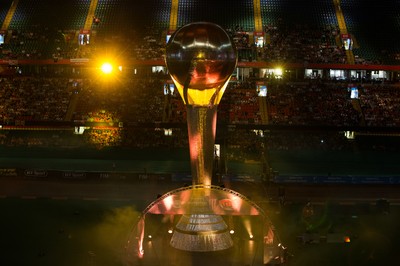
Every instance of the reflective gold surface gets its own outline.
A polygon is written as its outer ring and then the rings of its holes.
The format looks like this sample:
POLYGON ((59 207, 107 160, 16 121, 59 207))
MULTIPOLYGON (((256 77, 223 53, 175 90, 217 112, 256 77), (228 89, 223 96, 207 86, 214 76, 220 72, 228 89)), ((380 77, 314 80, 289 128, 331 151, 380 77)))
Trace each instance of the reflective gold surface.
POLYGON ((169 72, 185 104, 206 106, 218 104, 223 94, 230 77, 237 63, 237 52, 228 34, 219 26, 215 24, 204 22, 198 22, 186 25, 176 31, 171 37, 166 48, 166 64, 169 72))

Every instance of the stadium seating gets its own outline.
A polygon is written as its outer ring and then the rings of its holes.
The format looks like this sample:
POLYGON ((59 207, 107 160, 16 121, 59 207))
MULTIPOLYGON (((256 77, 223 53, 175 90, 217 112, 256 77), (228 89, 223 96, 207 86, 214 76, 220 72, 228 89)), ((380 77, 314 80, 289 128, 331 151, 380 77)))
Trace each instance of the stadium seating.
POLYGON ((358 126, 360 123, 360 114, 353 108, 346 85, 336 84, 323 84, 297 83, 288 83, 275 86, 269 86, 269 96, 267 99, 270 110, 269 119, 270 123, 280 125, 302 125, 335 126, 358 126))
POLYGON ((44 78, 22 77, 23 78, 1 79, 0 94, 1 103, 0 110, 0 120, 2 124, 15 124, 24 125, 29 121, 51 121, 55 122, 63 121, 69 105, 69 98, 71 93, 68 89, 68 79, 62 78, 44 78))
POLYGON ((396 17, 400 9, 400 4, 396 1, 384 2, 386 4, 378 5, 374 2, 369 1, 351 0, 342 0, 341 5, 345 18, 349 33, 353 34, 357 43, 357 46, 354 52, 359 58, 360 63, 369 64, 398 64, 399 61, 395 59, 398 52, 398 45, 393 41, 393 36, 397 36, 400 32, 400 27, 396 17))
POLYGON ((143 1, 138 6, 137 2, 126 0, 114 0, 110 1, 100 0, 96 10, 96 17, 100 18, 100 23, 97 25, 93 25, 93 29, 97 30, 100 35, 105 35, 109 38, 114 35, 120 35, 121 33, 128 36, 135 32, 149 34, 149 29, 152 31, 157 33, 159 39, 161 36, 161 32, 168 29, 169 23, 169 16, 171 8, 171 4, 170 1, 155 1, 157 0, 143 1))
MULTIPOLYGON (((32 0, 20 0, 7 29, 12 31, 12 36, 8 36, 9 41, 2 45, 1 59, 66 59, 76 57, 92 57, 95 51, 102 51, 111 44, 119 50, 123 50, 123 56, 131 59, 146 60, 161 59, 165 41, 165 35, 170 26, 171 1, 145 1, 139 5, 132 1, 125 0, 99 1, 93 15, 97 22, 91 24, 92 36, 91 48, 84 48, 77 46, 77 32, 85 27, 85 21, 90 20, 88 11, 91 4, 91 0, 74 0, 57 3, 49 0, 38 1, 32 0)), ((238 42, 240 61, 258 61, 296 63, 346 63, 346 55, 342 48, 334 4, 329 0, 313 2, 305 2, 289 0, 260 0, 261 19, 267 45, 263 51, 257 51, 250 39, 245 44, 238 42)), ((369 2, 354 0, 342 0, 341 7, 349 33, 355 38, 354 48, 355 62, 359 64, 397 64, 400 56, 396 42, 390 41, 400 32, 400 27, 396 17, 400 9, 398 2, 392 2, 372 7, 369 2), (373 10, 382 15, 379 19, 372 19, 369 10, 373 10)), ((209 21, 222 25, 235 39, 238 32, 255 32, 255 18, 253 1, 204 1, 182 0, 178 1, 177 20, 177 27, 195 21, 209 21)), ((0 22, 4 22, 7 13, 12 1, 6 0, 0 11, 0 22)))
POLYGON ((396 127, 400 126, 400 117, 398 112, 400 105, 400 94, 397 87, 377 85, 366 85, 362 87, 360 95, 360 103, 365 117, 366 125, 374 127, 396 127))
MULTIPOLYGON (((112 50, 124 58, 135 60, 163 60, 165 45, 165 33, 168 28, 172 1, 144 1, 140 6, 129 0, 98 1, 95 15, 100 21, 91 25, 95 41, 86 50, 76 44, 76 33, 84 26, 91 0, 74 0, 57 3, 50 0, 20 0, 8 28, 12 33, 7 42, 1 46, 0 59, 54 59, 88 57, 112 50)), ((240 42, 240 36, 254 32, 254 13, 252 1, 204 1, 182 0, 178 2, 178 27, 193 21, 211 21, 221 25, 232 35, 239 50, 239 59, 245 61, 257 60, 272 63, 293 63, 346 64, 346 55, 338 40, 340 34, 332 1, 305 2, 289 0, 261 0, 261 13, 267 44, 262 52, 258 54, 250 41, 240 42)), ((77 103, 74 108, 67 109, 72 98, 68 79, 57 76, 54 80, 44 79, 46 85, 52 87, 58 84, 56 96, 46 89, 47 97, 40 100, 52 103, 61 99, 63 105, 57 110, 43 110, 48 104, 29 106, 24 97, 34 91, 28 85, 37 86, 43 80, 30 77, 26 79, 30 82, 25 84, 21 82, 22 77, 13 80, 6 78, 2 81, 6 86, 2 88, 4 97, 2 122, 14 124, 18 121, 58 121, 66 119, 67 110, 73 114, 67 120, 99 122, 185 122, 185 110, 180 98, 176 95, 167 100, 162 91, 163 78, 151 76, 150 81, 126 80, 109 90, 97 90, 103 86, 96 81, 86 80, 86 87, 75 95, 77 103), (7 88, 19 89, 11 97, 7 88), (12 108, 8 107, 13 100, 18 101, 12 108), (148 112, 143 106, 152 110, 148 112)), ((396 95, 391 88, 381 87, 364 92, 360 98, 361 111, 355 110, 348 96, 347 85, 327 82, 318 84, 308 83, 289 83, 285 81, 280 85, 270 85, 267 99, 268 121, 274 125, 291 125, 356 126, 362 124, 364 115, 368 126, 398 125, 396 110, 397 102, 389 99, 391 94, 396 95), (381 114, 380 119, 374 118, 377 114, 381 114)), ((397 2, 376 7, 362 1, 342 0, 341 7, 350 33, 354 35, 357 42, 355 52, 358 63, 396 63, 397 44, 388 40, 398 33, 400 26, 388 20, 395 20, 400 7, 397 2), (387 16, 373 23, 366 11, 373 9, 387 16), (380 36, 375 36, 379 30, 380 36)), ((253 83, 246 80, 235 85, 230 84, 221 102, 218 119, 224 124, 261 124, 261 114, 253 83)), ((4 20, 12 1, 6 0, 0 10, 0 20, 4 20)), ((37 73, 32 69, 30 74, 37 73)))
POLYGON ((337 25, 337 22, 334 7, 331 0, 326 0, 314 2, 306 1, 275 0, 261 0, 261 12, 264 25, 269 26, 271 25, 276 26, 286 25, 287 26, 291 26, 299 23, 302 24, 312 25, 317 28, 320 27, 325 27, 328 25, 337 25))
POLYGON ((0 7, 0 23, 3 24, 7 14, 12 2, 14 1, 11 0, 5 0, 7 1, 3 1, 1 6, 0 7))
POLYGON ((216 23, 228 29, 236 30, 242 29, 242 31, 254 31, 254 18, 253 3, 251 0, 241 1, 231 1, 227 0, 217 1, 205 1, 183 0, 179 1, 178 18, 178 26, 182 26, 188 23, 196 21, 207 21, 216 23))

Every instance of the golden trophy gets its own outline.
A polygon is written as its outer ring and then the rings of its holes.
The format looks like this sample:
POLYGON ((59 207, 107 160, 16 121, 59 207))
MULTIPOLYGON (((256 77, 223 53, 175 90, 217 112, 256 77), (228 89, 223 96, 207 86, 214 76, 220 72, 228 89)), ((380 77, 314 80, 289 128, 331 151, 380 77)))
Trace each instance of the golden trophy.
POLYGON ((141 265, 154 265, 155 260, 159 259, 161 265, 213 265, 263 265, 280 258, 281 245, 278 237, 272 224, 261 208, 241 194, 232 190, 212 185, 212 179, 217 117, 217 108, 237 63, 237 52, 229 35, 218 25, 206 22, 194 22, 179 28, 171 37, 166 47, 166 63, 169 73, 175 84, 186 107, 192 179, 192 185, 173 190, 159 197, 144 210, 127 244, 127 262, 137 259, 141 265), (245 228, 236 233, 233 217, 240 217, 245 228), (249 241, 238 241, 248 234, 249 241), (158 234, 167 228, 168 232, 158 234), (246 246, 246 253, 240 252, 246 246), (146 249, 149 255, 144 256, 146 249), (158 215, 163 215, 161 221, 158 215), (168 240, 169 245, 165 245, 168 240))
POLYGON ((218 25, 205 22, 199 22, 186 25, 176 31, 171 37, 166 48, 166 64, 169 72, 186 107, 192 180, 194 186, 190 206, 190 213, 184 214, 177 224, 170 245, 180 250, 202 252, 223 250, 230 248, 233 244, 226 224, 222 217, 211 212, 207 198, 212 181, 214 150, 217 116, 217 108, 235 67, 237 63, 237 52, 228 34, 218 25))

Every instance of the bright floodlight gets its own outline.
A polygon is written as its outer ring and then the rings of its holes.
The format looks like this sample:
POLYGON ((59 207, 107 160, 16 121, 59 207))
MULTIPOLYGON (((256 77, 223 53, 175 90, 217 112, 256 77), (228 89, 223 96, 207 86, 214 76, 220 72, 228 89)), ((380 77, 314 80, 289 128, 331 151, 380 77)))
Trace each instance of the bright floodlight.
POLYGON ((283 72, 282 68, 276 68, 275 71, 275 75, 278 76, 282 76, 283 72))
POLYGON ((104 74, 110 74, 112 72, 113 68, 111 64, 106 62, 107 63, 103 63, 101 67, 101 69, 104 74))

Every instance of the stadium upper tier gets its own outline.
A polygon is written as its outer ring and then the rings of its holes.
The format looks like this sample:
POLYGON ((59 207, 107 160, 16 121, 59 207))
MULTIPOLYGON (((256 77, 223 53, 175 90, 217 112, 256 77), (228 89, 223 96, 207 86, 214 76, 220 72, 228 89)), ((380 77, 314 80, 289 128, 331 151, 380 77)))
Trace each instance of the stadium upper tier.
POLYGON ((387 1, 378 5, 373 1, 351 0, 341 0, 341 6, 349 32, 354 34, 356 47, 355 52, 359 57, 359 63, 370 64, 377 64, 381 63, 388 64, 399 64, 400 55, 398 42, 396 38, 400 33, 400 18, 399 20, 400 5, 400 1, 387 1))
POLYGON ((0 33, 1 50, 0 59, 7 60, 14 59, 51 59, 90 58, 110 50, 127 59, 138 60, 162 60, 167 34, 179 27, 194 21, 208 21, 221 25, 230 33, 239 49, 239 58, 243 61, 259 61, 289 63, 307 63, 344 64, 354 62, 358 64, 378 64, 395 65, 399 63, 400 53, 396 40, 400 30, 398 14, 400 9, 399 1, 390 1, 377 5, 370 1, 348 0, 299 1, 295 0, 255 0, 237 1, 221 0, 217 1, 179 0, 151 0, 143 1, 117 0, 72 0, 68 1, 34 0, 5 0, 0 7, 0 22, 2 26, 0 33), (352 49, 345 51, 344 36, 350 37, 352 49), (256 33, 264 37, 261 45, 256 45, 255 39, 256 33))

